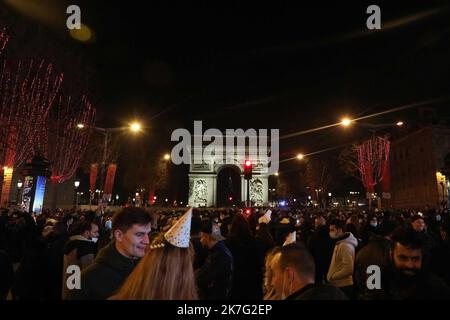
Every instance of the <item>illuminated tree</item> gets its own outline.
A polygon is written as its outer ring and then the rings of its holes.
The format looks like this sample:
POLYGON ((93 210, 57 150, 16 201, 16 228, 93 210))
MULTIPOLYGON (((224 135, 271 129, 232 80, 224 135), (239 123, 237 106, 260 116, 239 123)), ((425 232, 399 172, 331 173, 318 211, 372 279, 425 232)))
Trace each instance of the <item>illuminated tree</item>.
MULTIPOLYGON (((33 146, 38 140, 43 126, 60 88, 64 75, 54 73, 52 64, 48 64, 43 61, 39 62, 32 60, 25 62, 19 60, 17 63, 5 60, 1 68, 0 81, 0 165, 4 168, 16 168, 33 156, 33 146)), ((3 182, 1 204, 7 202, 11 182, 9 178, 3 182)))

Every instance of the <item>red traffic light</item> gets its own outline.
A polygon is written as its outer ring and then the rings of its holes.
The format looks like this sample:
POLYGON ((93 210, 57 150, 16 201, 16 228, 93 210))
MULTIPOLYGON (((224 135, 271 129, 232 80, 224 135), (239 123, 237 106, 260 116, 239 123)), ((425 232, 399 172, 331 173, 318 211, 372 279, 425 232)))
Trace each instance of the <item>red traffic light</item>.
POLYGON ((252 167, 252 162, 250 160, 246 160, 245 162, 245 166, 248 167, 252 167))

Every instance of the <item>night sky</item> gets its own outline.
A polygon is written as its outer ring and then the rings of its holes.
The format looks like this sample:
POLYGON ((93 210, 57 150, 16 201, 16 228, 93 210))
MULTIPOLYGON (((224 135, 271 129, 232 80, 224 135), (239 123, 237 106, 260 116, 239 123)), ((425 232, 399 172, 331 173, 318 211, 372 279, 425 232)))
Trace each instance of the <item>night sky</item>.
MULTIPOLYGON (((175 128, 183 127, 192 130, 193 120, 202 120, 204 128, 279 128, 281 135, 335 123, 343 116, 358 117, 397 107, 450 96, 450 8, 447 1, 376 1, 381 8, 382 30, 366 30, 366 7, 374 2, 360 1, 356 4, 346 1, 316 1, 309 3, 301 1, 242 4, 238 1, 219 1, 179 3, 143 1, 68 1, 81 7, 83 22, 95 31, 95 40, 82 45, 69 37, 63 23, 47 23, 41 19, 30 19, 58 41, 69 43, 74 53, 88 61, 93 76, 91 92, 98 109, 98 126, 118 126, 135 118, 146 124, 146 135, 136 140, 130 139, 120 160, 126 162, 128 155, 144 148, 159 156, 171 150, 170 134, 175 128)), ((280 159, 292 157, 299 152, 308 153, 358 140, 368 132, 357 127, 345 131, 339 127, 280 141, 280 159)), ((391 123, 400 119, 412 124, 418 119, 415 108, 366 121, 373 123, 391 123)), ((181 168, 174 168, 178 189, 175 196, 185 193, 187 179, 181 168)), ((42 5, 61 14, 61 21, 65 20, 64 1, 43 1, 42 5)), ((448 101, 428 104, 437 109, 440 117, 449 117, 448 101)), ((289 162, 281 168, 281 172, 295 169, 296 164, 289 162)), ((21 15, 1 4, 0 8, 21 15)), ((127 176, 123 171, 119 180, 127 176)))

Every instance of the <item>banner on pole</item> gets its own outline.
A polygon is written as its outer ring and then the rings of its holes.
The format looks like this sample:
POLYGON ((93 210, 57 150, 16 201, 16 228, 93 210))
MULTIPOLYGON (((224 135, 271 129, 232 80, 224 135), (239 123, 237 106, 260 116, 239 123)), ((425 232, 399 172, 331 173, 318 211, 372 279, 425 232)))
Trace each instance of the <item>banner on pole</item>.
POLYGON ((112 192, 117 165, 115 164, 109 164, 107 171, 105 182, 104 193, 107 194, 112 194, 112 192))

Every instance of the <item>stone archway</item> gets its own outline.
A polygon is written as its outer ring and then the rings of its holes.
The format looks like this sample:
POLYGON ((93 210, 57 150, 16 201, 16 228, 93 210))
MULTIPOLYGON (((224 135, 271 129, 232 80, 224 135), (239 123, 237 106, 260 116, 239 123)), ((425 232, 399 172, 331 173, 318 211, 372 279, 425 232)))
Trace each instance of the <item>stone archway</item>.
MULTIPOLYGON (((190 165, 189 180, 189 198, 188 205, 192 207, 214 207, 226 205, 226 206, 237 205, 247 198, 246 182, 243 175, 243 162, 237 157, 230 162, 225 164, 214 157, 203 158, 203 163, 190 165), (229 183, 226 179, 231 176, 234 196, 231 204, 229 201, 224 201, 224 197, 231 191, 227 189, 229 183)), ((256 159, 250 159, 254 162, 253 171, 253 177, 250 183, 250 198, 255 206, 263 206, 268 205, 268 182, 267 163, 259 161, 256 159)))

